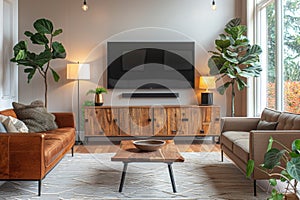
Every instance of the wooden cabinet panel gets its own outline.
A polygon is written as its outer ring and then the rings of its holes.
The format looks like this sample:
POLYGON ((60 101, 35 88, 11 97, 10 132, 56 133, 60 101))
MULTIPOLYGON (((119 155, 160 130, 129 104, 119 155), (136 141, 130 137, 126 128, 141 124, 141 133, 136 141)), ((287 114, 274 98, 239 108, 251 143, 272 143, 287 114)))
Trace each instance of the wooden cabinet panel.
POLYGON ((98 120, 96 117, 95 109, 85 109, 85 124, 84 122, 85 128, 85 136, 103 135, 104 134, 102 130, 99 125, 98 120))
POLYGON ((219 135, 220 133, 220 108, 218 107, 203 107, 201 110, 202 116, 203 118, 202 127, 204 131, 204 134, 215 135, 219 135))
POLYGON ((106 136, 118 136, 119 134, 119 128, 117 124, 118 118, 118 110, 116 109, 110 109, 106 108, 108 109, 97 109, 96 112, 96 117, 98 120, 100 127, 106 136))
POLYGON ((191 135, 202 135, 204 134, 203 125, 203 120, 201 110, 202 112, 202 108, 196 107, 194 108, 190 108, 189 129, 190 132, 188 133, 191 135))
POLYGON ((120 116, 120 121, 119 125, 120 127, 121 135, 142 136, 152 136, 153 134, 153 118, 152 109, 150 108, 146 108, 130 107, 128 108, 122 108, 119 110, 120 116))
POLYGON ((153 135, 160 136, 166 136, 168 135, 168 131, 167 114, 167 110, 165 108, 161 107, 154 107, 153 110, 153 127, 154 131, 153 135))
POLYGON ((129 108, 119 108, 119 120, 118 124, 120 129, 120 135, 123 136, 130 136, 130 117, 129 108))
POLYGON ((180 135, 189 135, 189 129, 190 113, 190 109, 188 108, 184 108, 178 107, 176 108, 167 108, 168 122, 168 135, 175 135, 179 134, 180 135))
POLYGON ((95 136, 99 135, 112 136, 118 136, 119 134, 119 128, 117 124, 118 120, 118 110, 113 108, 112 109, 108 108, 102 109, 94 108, 96 109, 85 109, 85 136, 95 136))

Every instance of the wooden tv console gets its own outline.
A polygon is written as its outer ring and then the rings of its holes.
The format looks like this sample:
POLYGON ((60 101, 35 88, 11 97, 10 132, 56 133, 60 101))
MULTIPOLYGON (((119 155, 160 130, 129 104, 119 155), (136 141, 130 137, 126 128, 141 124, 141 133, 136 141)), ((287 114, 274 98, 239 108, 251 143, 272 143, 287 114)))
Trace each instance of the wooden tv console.
POLYGON ((152 137, 159 136, 157 137, 192 136, 211 136, 215 137, 220 135, 220 107, 215 105, 209 106, 183 105, 185 106, 177 105, 166 105, 162 106, 131 106, 127 107, 123 106, 89 106, 85 107, 84 122, 85 120, 85 131, 84 138, 86 142, 92 137, 133 137, 152 137))

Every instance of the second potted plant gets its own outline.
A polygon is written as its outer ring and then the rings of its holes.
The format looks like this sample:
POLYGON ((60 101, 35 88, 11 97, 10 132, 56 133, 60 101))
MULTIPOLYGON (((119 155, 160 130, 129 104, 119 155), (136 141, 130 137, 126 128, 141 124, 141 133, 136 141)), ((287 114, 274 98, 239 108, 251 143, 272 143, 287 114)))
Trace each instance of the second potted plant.
POLYGON ((92 90, 92 89, 87 92, 87 96, 89 94, 95 94, 95 98, 94 100, 95 106, 102 106, 104 101, 103 99, 103 95, 101 94, 106 93, 107 93, 107 89, 103 87, 98 87, 94 90, 92 90))
MULTIPOLYGON (((269 175, 270 179, 269 180, 270 185, 274 187, 277 185, 276 179, 281 179, 279 180, 287 183, 286 188, 284 192, 278 191, 274 188, 271 193, 269 200, 299 200, 297 193, 297 185, 300 180, 300 140, 298 139, 294 140, 291 146, 291 149, 282 144, 281 142, 270 137, 268 146, 267 151, 264 156, 264 163, 260 165, 258 169, 265 173, 269 175), (283 149, 278 149, 273 147, 274 143, 278 144, 283 149), (279 171, 274 171, 275 169, 279 169, 279 171)), ((247 177, 249 177, 253 172, 255 165, 254 160, 249 160, 247 166, 247 177)))

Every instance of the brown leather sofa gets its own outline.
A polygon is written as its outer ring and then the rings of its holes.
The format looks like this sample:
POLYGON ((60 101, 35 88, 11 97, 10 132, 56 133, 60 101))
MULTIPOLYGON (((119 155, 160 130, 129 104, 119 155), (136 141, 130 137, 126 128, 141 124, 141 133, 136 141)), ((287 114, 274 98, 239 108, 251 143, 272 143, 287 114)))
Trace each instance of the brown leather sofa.
MULTIPOLYGON (((6 133, 0 134, 0 180, 5 181, 11 181, 15 180, 26 181, 38 181, 38 195, 41 196, 41 181, 47 175, 69 150, 72 150, 72 157, 73 155, 73 147, 75 143, 75 125, 73 113, 51 113, 55 115, 58 128, 50 131, 38 133, 6 133)), ((17 117, 13 109, 7 109, 9 110, 0 111, 0 114, 17 118, 17 117)))
MULTIPOLYGON (((256 168, 263 163, 264 155, 266 151, 270 136, 279 141, 286 146, 290 147, 293 141, 300 138, 300 115, 291 113, 277 111, 266 108, 262 113, 260 118, 236 117, 228 117, 222 118, 222 128, 220 140, 221 150, 221 158, 223 162, 223 153, 225 153, 236 165, 243 173, 246 173, 246 166, 249 159, 254 160, 256 168), (271 122, 278 122, 275 130, 257 130, 257 127, 260 120, 271 122)), ((251 178, 254 180, 254 195, 256 195, 256 180, 260 180, 269 179, 270 177, 266 174, 255 168, 251 178)), ((279 149, 283 148, 277 146, 279 149)))

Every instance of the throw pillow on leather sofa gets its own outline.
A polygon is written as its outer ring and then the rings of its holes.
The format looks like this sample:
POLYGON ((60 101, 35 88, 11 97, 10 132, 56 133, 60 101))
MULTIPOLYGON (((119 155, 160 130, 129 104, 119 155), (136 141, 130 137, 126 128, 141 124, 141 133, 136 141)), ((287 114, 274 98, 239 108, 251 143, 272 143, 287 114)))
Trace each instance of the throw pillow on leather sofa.
POLYGON ((37 101, 33 101, 30 105, 26 105, 19 103, 13 102, 13 107, 18 119, 22 120, 25 123, 29 130, 29 132, 40 132, 57 129, 57 125, 55 122, 55 116, 52 114, 47 112, 47 110, 44 106, 44 102, 38 100, 37 101))

